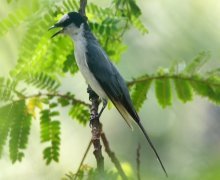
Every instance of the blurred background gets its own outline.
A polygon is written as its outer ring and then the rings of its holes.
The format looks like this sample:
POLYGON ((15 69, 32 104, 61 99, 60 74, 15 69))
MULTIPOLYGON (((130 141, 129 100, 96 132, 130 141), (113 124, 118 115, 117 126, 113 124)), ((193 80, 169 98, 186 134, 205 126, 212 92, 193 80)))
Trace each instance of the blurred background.
MULTIPOLYGON (((220 2, 217 0, 187 0, 183 1, 179 0, 138 0, 137 2, 143 12, 142 19, 149 30, 149 34, 142 36, 137 30, 130 30, 125 36, 125 41, 128 47, 117 67, 127 80, 131 79, 145 73, 152 73, 156 71, 158 67, 165 67, 169 68, 174 61, 184 61, 189 62, 198 53, 203 50, 209 50, 212 56, 210 61, 206 67, 208 69, 220 65, 220 48, 219 44, 220 30, 220 2)), ((172 106, 163 110, 158 104, 152 87, 146 101, 139 113, 144 125, 156 147, 165 166, 169 175, 169 179, 184 180, 216 180, 220 179, 220 125, 219 121, 220 113, 220 108, 210 103, 206 98, 195 97, 193 102, 184 104, 177 100, 174 93, 173 97, 174 101, 172 106)), ((42 150, 44 146, 40 144, 39 131, 39 120, 33 120, 29 144, 23 161, 12 165, 9 159, 7 147, 0 162, 0 179, 5 180, 16 180, 60 179, 67 173, 71 171, 75 172, 78 167, 82 157, 91 137, 90 127, 83 127, 69 117, 67 109, 61 109, 62 135, 62 139, 60 157, 60 162, 46 166, 42 158, 42 150)), ((105 111, 101 119, 106 135, 110 143, 111 148, 122 163, 130 168, 130 173, 136 174, 136 150, 139 142, 141 145, 141 173, 142 179, 166 179, 157 160, 137 127, 133 132, 126 125, 117 111, 113 108, 105 111)), ((9 71, 16 64, 17 56, 17 51, 20 40, 19 34, 15 34, 14 31, 10 31, 6 36, 0 38, 0 76, 7 76, 9 71)), ((75 93, 78 98, 87 101, 86 85, 79 72, 73 77, 66 77, 62 79, 62 85, 61 92, 71 91, 75 93)), ((0 19, 4 18, 10 10, 5 0, 1 0, 0 7, 0 19)), ((91 149, 86 159, 85 163, 95 167, 96 163, 91 149)), ((109 158, 105 154, 106 169, 112 169, 113 167, 109 158)), ((107 0, 100 2, 104 6, 110 6, 109 2, 107 0)), ((100 3, 98 0, 88 0, 92 2, 100 3)))

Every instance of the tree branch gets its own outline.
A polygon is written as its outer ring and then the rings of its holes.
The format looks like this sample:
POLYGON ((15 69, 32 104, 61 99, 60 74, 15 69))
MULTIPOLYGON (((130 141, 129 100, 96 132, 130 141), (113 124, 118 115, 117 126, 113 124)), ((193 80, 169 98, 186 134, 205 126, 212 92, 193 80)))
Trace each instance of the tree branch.
POLYGON ((87 107, 90 107, 91 105, 81 100, 74 98, 70 95, 66 94, 52 93, 43 93, 39 92, 38 94, 34 94, 26 96, 22 94, 22 97, 21 94, 20 93, 21 98, 20 98, 17 100, 13 101, 13 102, 29 99, 39 97, 46 97, 44 96, 51 97, 59 97, 69 100, 71 100, 73 104, 81 104, 87 107))
POLYGON ((105 148, 105 150, 108 155, 118 171, 118 172, 123 180, 127 180, 128 179, 125 174, 123 170, 119 161, 115 155, 115 153, 111 151, 108 140, 107 139, 103 131, 101 134, 101 138, 104 146, 105 148))
POLYGON ((80 0, 80 7, 78 11, 87 21, 86 11, 85 11, 87 3, 87 0, 80 0))
POLYGON ((147 76, 133 79, 132 81, 128 81, 127 84, 129 86, 133 86, 135 84, 144 82, 152 80, 161 79, 177 79, 189 81, 201 83, 208 85, 217 86, 215 87, 220 87, 220 83, 211 83, 207 80, 209 79, 197 79, 192 76, 182 75, 183 74, 179 75, 173 75, 166 74, 162 75, 159 75, 147 76))
POLYGON ((92 90, 90 86, 89 85, 87 91, 89 94, 89 99, 92 103, 90 111, 91 115, 91 120, 92 120, 91 124, 92 128, 92 140, 94 148, 94 152, 93 152, 95 156, 97 163, 97 170, 101 176, 104 172, 104 158, 102 155, 102 150, 101 152, 102 147, 101 145, 100 138, 102 131, 102 125, 99 120, 98 114, 99 98, 97 94, 92 90))

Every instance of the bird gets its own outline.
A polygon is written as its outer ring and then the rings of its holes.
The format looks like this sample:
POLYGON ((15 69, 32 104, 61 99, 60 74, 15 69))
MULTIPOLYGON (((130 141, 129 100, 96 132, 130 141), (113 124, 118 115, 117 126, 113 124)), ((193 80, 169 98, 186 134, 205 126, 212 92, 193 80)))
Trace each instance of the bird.
POLYGON ((57 28, 61 28, 50 38, 53 38, 58 35, 62 34, 70 36, 74 43, 74 53, 76 61, 80 71, 87 83, 98 96, 102 100, 103 106, 98 115, 100 117, 108 102, 109 98, 111 101, 127 123, 130 128, 132 128, 131 121, 133 121, 138 125, 149 144, 156 156, 166 176, 168 176, 165 168, 160 158, 158 153, 141 122, 140 118, 137 113, 132 102, 129 92, 128 88, 124 79, 115 66, 110 60, 107 54, 98 41, 92 32, 89 26, 86 18, 77 12, 69 12, 62 17, 59 21, 49 28, 49 30, 57 28))

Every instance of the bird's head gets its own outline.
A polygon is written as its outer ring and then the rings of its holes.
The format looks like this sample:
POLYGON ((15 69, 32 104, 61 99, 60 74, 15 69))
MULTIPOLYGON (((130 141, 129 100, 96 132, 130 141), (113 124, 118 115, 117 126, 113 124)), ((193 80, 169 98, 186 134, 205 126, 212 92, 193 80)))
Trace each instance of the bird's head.
POLYGON ((61 28, 61 30, 60 30, 54 34, 51 38, 52 38, 58 35, 59 34, 66 34, 72 36, 77 35, 82 29, 83 28, 88 28, 88 26, 85 17, 76 12, 70 12, 66 14, 60 19, 60 20, 51 27, 50 26, 49 30, 56 28, 61 28), (83 27, 82 26, 83 24, 83 27))

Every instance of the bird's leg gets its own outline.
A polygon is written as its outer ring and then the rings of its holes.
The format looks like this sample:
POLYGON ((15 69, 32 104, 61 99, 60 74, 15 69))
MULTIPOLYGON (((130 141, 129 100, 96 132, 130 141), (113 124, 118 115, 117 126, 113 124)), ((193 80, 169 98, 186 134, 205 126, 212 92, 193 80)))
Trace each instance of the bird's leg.
POLYGON ((108 101, 107 99, 102 99, 103 104, 102 108, 98 114, 94 115, 93 116, 90 120, 90 122, 89 126, 91 127, 93 123, 96 118, 100 118, 100 117, 107 105, 108 101))
POLYGON ((103 104, 102 108, 99 113, 98 116, 99 117, 100 117, 107 105, 108 101, 107 99, 102 99, 103 104))

